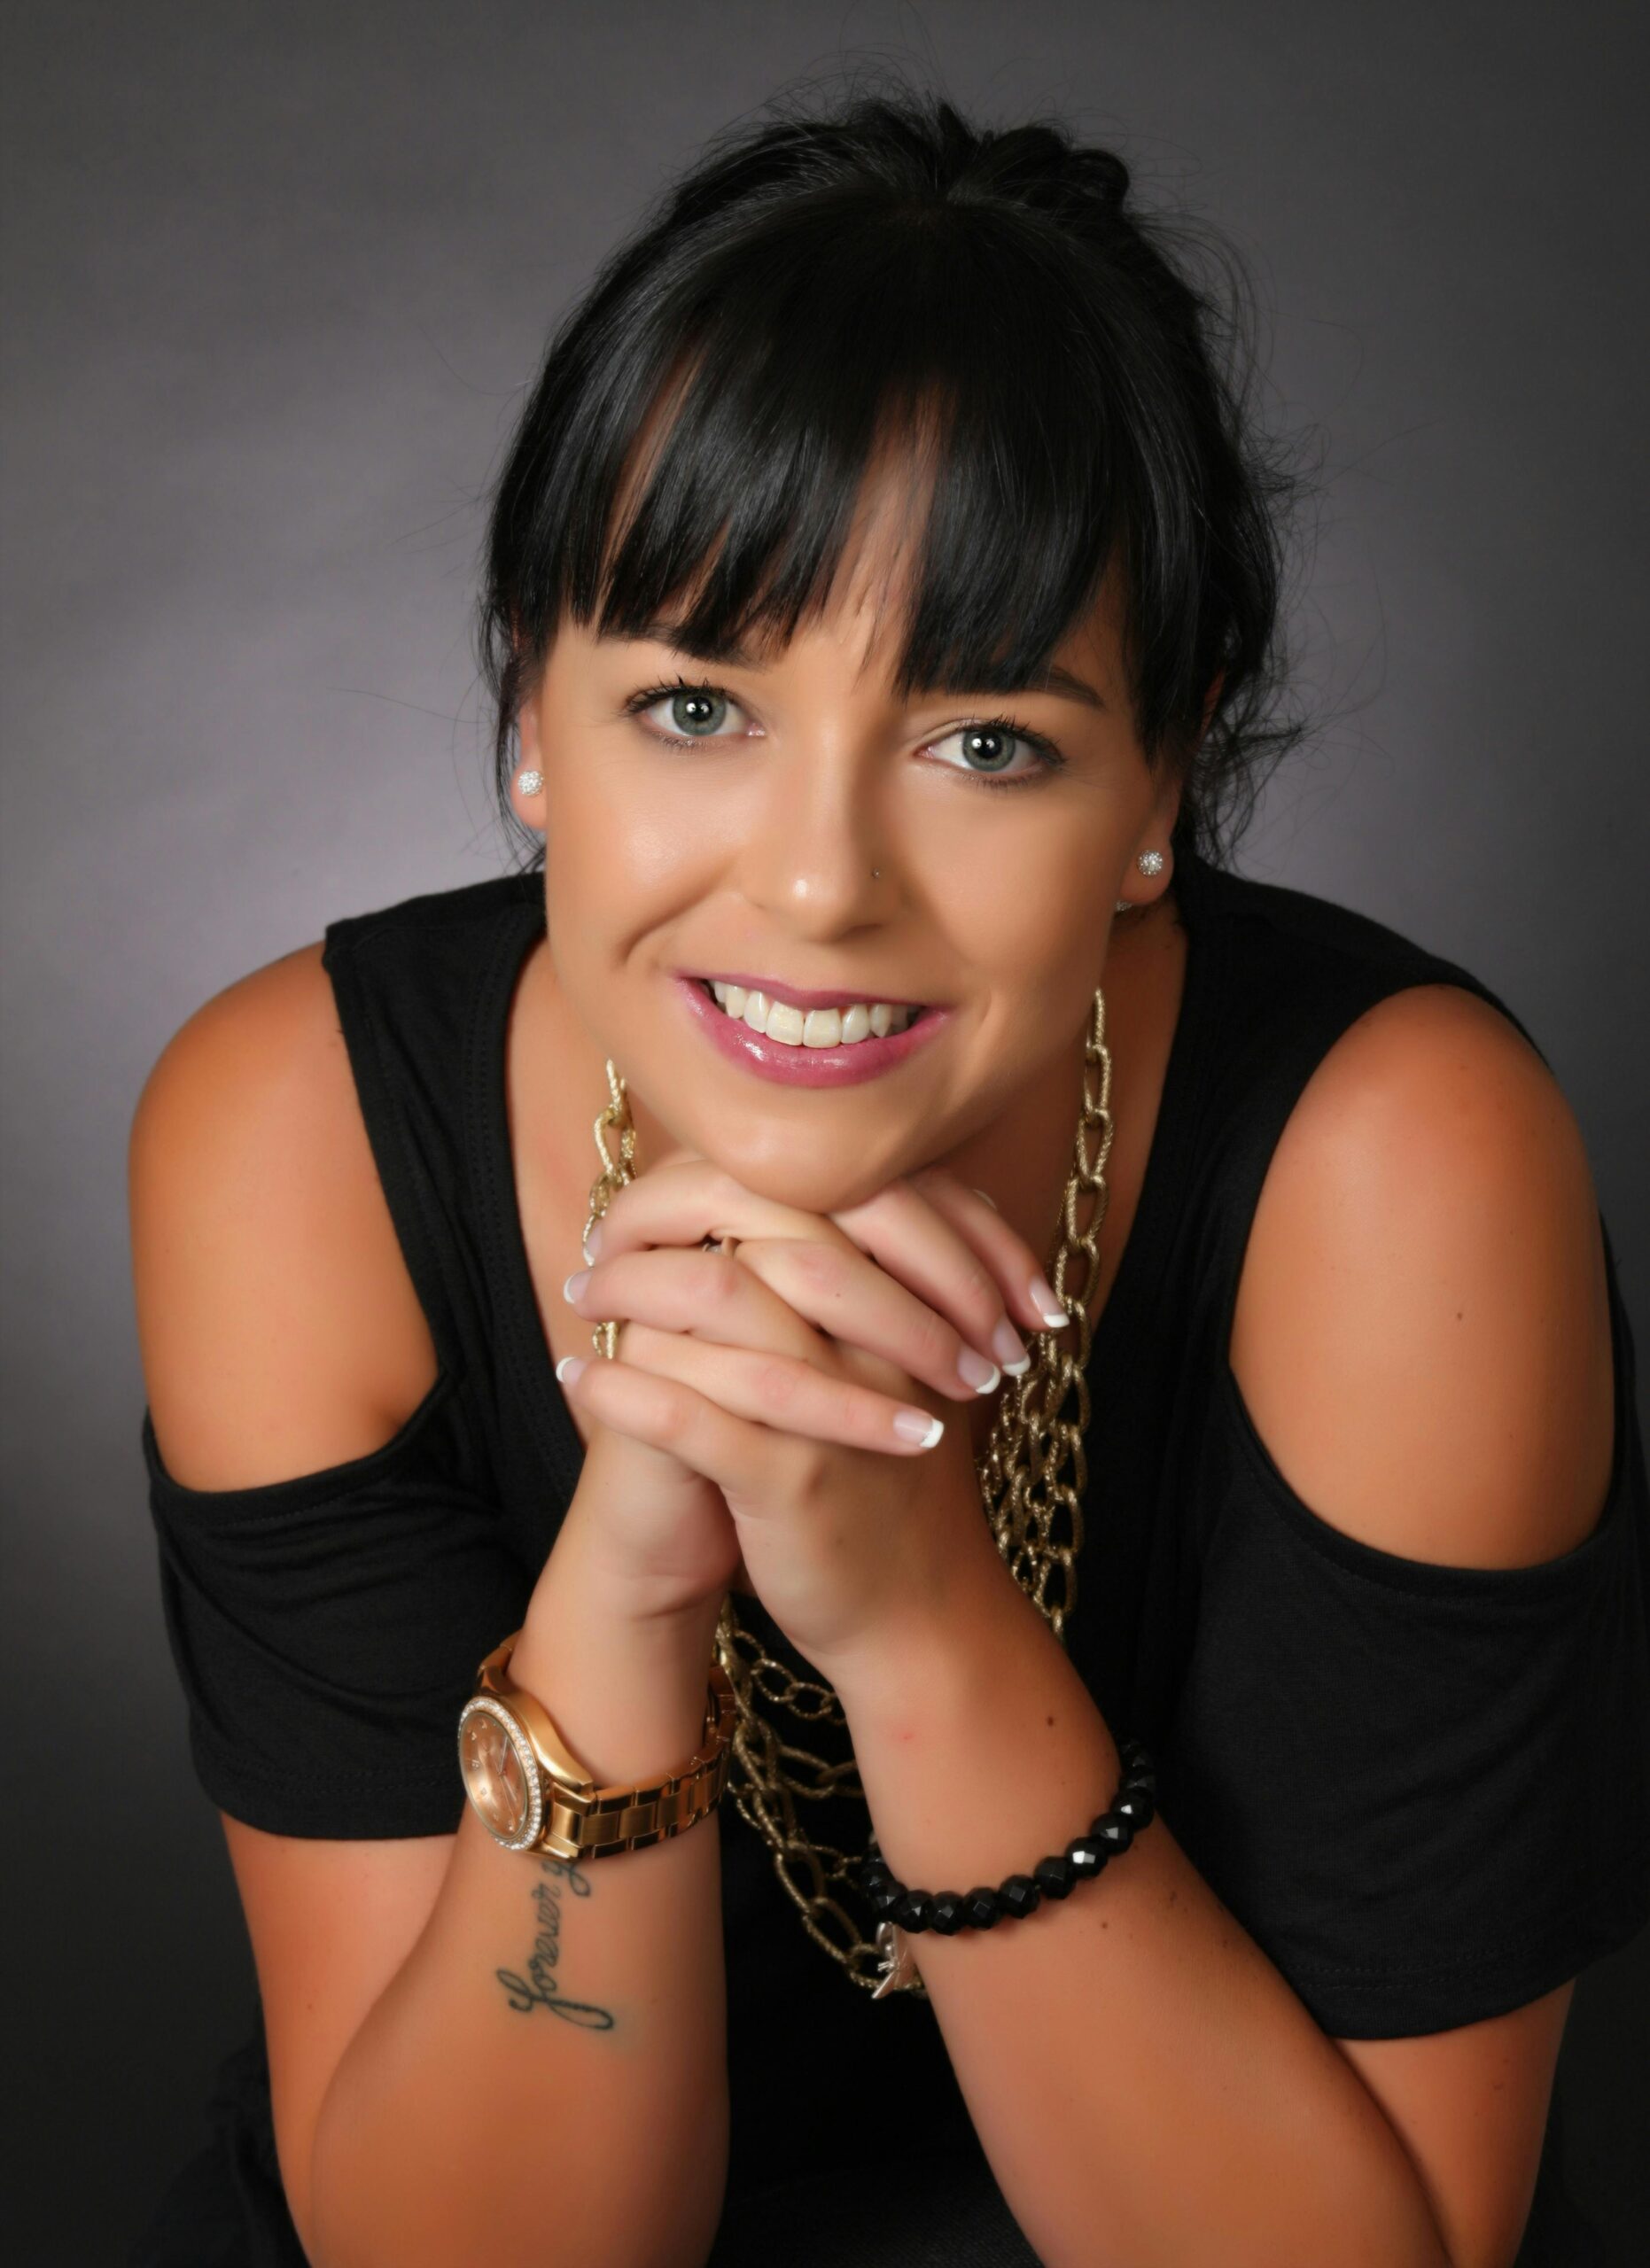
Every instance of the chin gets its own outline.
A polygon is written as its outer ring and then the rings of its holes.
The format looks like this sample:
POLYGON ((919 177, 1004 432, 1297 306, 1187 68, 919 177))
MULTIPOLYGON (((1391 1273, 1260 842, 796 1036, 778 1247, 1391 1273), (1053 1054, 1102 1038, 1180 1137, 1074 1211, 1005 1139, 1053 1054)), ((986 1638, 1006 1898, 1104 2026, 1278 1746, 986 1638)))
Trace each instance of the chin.
POLYGON ((847 1144, 802 1144, 793 1140, 752 1147, 706 1141, 704 1153, 757 1196, 821 1216, 863 1203, 903 1172, 913 1169, 918 1161, 867 1161, 862 1150, 847 1144))

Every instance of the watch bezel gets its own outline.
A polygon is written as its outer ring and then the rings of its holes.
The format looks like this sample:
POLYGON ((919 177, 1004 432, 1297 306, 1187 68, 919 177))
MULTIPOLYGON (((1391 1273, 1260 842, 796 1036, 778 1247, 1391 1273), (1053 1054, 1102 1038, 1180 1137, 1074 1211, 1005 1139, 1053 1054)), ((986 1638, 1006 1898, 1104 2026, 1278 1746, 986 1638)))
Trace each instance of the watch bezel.
POLYGON ((541 1767, 527 1728, 514 1711, 502 1700, 492 1695, 475 1695, 467 1701, 460 1713, 457 1729, 460 1769, 466 1798, 486 1830, 502 1848, 517 1852, 529 1850, 540 1837, 544 1823, 544 1802, 541 1767), (513 1837, 503 1835, 490 1822, 474 1791, 465 1754, 467 1728, 472 1717, 479 1713, 487 1714, 502 1726, 517 1756, 528 1792, 528 1814, 523 1828, 513 1837))

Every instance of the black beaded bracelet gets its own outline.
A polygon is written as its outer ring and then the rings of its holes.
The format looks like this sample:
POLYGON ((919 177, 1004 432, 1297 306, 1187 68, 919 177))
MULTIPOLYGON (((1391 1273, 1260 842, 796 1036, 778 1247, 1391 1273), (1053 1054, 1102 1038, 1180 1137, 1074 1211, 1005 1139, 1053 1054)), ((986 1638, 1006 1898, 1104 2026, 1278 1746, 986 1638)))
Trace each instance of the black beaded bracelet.
POLYGON ((1122 1771, 1117 1793, 1086 1834, 1069 1844, 1064 1853, 1043 1858, 1030 1875, 1012 1874, 995 1889, 982 1885, 965 1894, 948 1890, 932 1892, 907 1888, 892 1876, 874 1835, 858 1880, 876 1916, 915 1935, 930 1929, 947 1937, 967 1928, 989 1930, 1003 1918, 1024 1918, 1036 1911, 1045 1896, 1063 1900, 1079 1883, 1099 1876, 1111 1859, 1121 1854, 1156 1815, 1156 1774, 1149 1757, 1140 1742, 1118 1744, 1122 1771))

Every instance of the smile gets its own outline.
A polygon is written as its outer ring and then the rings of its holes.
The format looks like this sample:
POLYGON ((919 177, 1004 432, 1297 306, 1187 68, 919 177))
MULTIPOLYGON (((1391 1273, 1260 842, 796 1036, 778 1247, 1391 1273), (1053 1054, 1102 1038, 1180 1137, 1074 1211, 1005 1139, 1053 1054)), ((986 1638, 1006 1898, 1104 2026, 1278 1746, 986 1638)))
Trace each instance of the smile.
POLYGON ((804 1008, 769 996, 764 990, 712 980, 709 990, 726 1015, 780 1045, 820 1049, 858 1045, 873 1037, 883 1038, 907 1029, 922 1011, 908 1006, 880 1001, 845 1000, 835 1006, 804 1008))
POLYGON ((837 1086, 860 1083, 895 1068, 934 1037, 949 1018, 948 1009, 914 1003, 800 992, 797 989, 677 974, 673 986, 710 1043, 747 1071, 771 1080, 813 1086, 837 1086))

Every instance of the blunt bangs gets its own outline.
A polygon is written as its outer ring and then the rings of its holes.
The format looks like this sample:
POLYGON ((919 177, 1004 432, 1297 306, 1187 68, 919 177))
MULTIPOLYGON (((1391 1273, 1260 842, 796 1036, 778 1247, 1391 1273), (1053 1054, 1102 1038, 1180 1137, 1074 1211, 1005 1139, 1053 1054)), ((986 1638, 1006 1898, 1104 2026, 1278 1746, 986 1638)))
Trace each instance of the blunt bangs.
MULTIPOLYGON (((572 555, 566 598, 575 619, 632 637, 664 618, 680 621, 685 651, 713 656, 753 641, 782 643, 830 602, 865 485, 876 464, 897 461, 910 499, 898 538, 911 556, 911 595, 894 681, 901 696, 958 687, 1008 693, 1031 684, 1098 594, 1120 521, 1151 499, 1112 380, 1076 392, 1059 377, 1058 321, 998 232, 938 223, 881 228, 876 260, 832 251, 878 218, 848 198, 782 216, 753 296, 749 267, 700 314, 689 373, 645 488, 603 571, 591 542, 572 555)), ((585 527, 606 531, 619 517, 618 484, 610 475, 581 499, 585 527)), ((605 463, 628 454, 632 432, 606 435, 605 463)))
POLYGON ((660 637, 704 662, 782 646, 830 604, 875 475, 891 470, 894 548, 905 571, 894 682, 899 696, 1031 690, 1117 570, 1134 729, 1148 764, 1169 760, 1185 775, 1179 836, 1212 855, 1214 790, 1253 764, 1259 695, 1272 685, 1280 555, 1268 508, 1280 484, 1244 446, 1234 400, 1207 349, 1210 308, 1123 212, 1116 179, 1047 125, 979 136, 943 103, 866 98, 838 119, 769 125, 714 147, 650 227, 612 256, 554 338, 499 478, 488 525, 479 656, 495 702, 494 762, 501 807, 541 864, 543 847, 515 821, 509 797, 515 727, 564 616, 605 636, 660 637), (1200 752, 1206 699, 1222 671, 1215 721, 1200 752))

